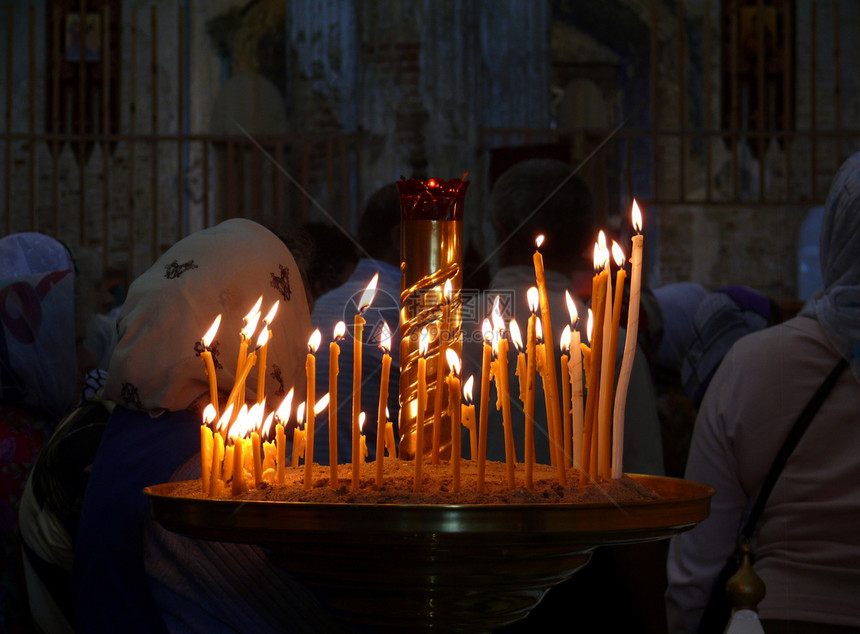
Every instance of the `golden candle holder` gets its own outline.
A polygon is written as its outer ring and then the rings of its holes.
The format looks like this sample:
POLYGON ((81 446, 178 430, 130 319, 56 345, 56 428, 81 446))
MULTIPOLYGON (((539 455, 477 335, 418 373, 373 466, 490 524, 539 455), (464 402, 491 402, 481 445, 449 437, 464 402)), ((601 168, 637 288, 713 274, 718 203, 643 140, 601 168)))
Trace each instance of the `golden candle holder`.
POLYGON ((185 483, 169 483, 146 487, 154 519, 169 530, 194 538, 257 544, 267 549, 272 561, 307 585, 331 614, 346 623, 372 628, 368 631, 489 631, 525 618, 551 588, 565 580, 587 563, 596 547, 664 539, 693 527, 708 516, 713 488, 705 484, 658 476, 633 475, 629 476, 659 494, 659 498, 621 504, 608 500, 599 503, 521 504, 387 504, 287 502, 183 497, 174 493, 185 483))
MULTIPOLYGON (((445 383, 437 384, 439 364, 447 363, 441 353, 443 343, 461 355, 462 350, 461 327, 461 303, 458 295, 462 287, 462 217, 465 192, 469 183, 460 179, 424 181, 414 179, 397 182, 402 211, 401 228, 401 277, 400 416, 400 458, 415 458, 416 432, 424 433, 424 453, 431 453, 433 446, 433 423, 437 402, 436 393, 445 383), (427 355, 427 405, 422 421, 417 418, 417 398, 419 343, 419 334, 424 325, 434 334, 427 355), (441 291, 447 280, 451 282, 452 296, 448 306, 448 332, 441 331, 443 308, 446 304, 441 291)), ((451 426, 447 396, 440 401, 441 434, 439 438, 439 452, 442 457, 450 456, 451 426)))

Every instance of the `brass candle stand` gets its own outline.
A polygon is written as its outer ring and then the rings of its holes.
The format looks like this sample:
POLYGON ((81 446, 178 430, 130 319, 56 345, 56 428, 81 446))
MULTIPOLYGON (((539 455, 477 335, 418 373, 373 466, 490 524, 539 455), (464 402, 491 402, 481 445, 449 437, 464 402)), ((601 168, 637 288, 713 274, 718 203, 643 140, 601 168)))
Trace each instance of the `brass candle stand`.
POLYGON ((439 439, 439 450, 442 457, 450 456, 451 426, 447 395, 437 402, 437 390, 442 389, 445 381, 437 385, 438 367, 446 362, 441 353, 443 343, 462 355, 460 291, 462 287, 462 217, 465 192, 469 183, 458 179, 425 181, 413 179, 397 182, 401 203, 401 278, 400 415, 400 457, 409 459, 415 457, 416 433, 424 433, 424 453, 429 454, 433 446, 433 422, 437 403, 440 407, 441 433, 439 439), (434 334, 427 355, 427 407, 421 420, 417 417, 417 396, 419 344, 420 330, 426 326, 434 334), (449 317, 447 333, 440 329, 444 299, 441 291, 446 281, 451 281, 452 297, 448 305, 449 317))

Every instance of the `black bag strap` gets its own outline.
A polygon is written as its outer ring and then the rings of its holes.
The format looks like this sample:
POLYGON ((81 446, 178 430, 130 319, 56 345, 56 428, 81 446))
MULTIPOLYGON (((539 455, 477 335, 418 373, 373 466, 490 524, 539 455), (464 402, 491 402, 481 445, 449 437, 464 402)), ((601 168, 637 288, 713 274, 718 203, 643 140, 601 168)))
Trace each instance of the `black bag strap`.
POLYGON ((754 533, 756 525, 771 492, 788 459, 820 407, 848 365, 846 358, 842 358, 824 380, 799 416, 776 456, 768 472, 759 495, 742 525, 740 533, 740 543, 748 542, 754 533))

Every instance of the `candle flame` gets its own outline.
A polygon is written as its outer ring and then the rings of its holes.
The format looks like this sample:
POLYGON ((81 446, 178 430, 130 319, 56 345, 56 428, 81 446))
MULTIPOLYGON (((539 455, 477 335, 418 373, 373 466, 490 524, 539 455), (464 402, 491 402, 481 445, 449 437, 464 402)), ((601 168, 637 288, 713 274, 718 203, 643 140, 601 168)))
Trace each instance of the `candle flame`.
POLYGON ((446 302, 450 302, 452 298, 452 291, 453 293, 452 283, 450 279, 446 279, 444 284, 443 297, 446 302))
POLYGON ((490 344, 492 343, 493 335, 493 329, 489 318, 485 318, 482 323, 482 335, 485 343, 490 344))
POLYGON ((359 302, 359 313, 362 313, 369 307, 375 296, 379 273, 376 273, 371 280, 362 295, 359 302))
POLYGON ((263 296, 261 295, 247 315, 244 318, 244 324, 248 324, 254 316, 255 314, 259 312, 262 304, 263 296))
POLYGON ((339 321, 334 328, 333 340, 337 341, 344 338, 346 330, 345 322, 339 321))
POLYGON ((517 351, 517 352, 521 352, 523 348, 521 333, 520 329, 515 319, 512 318, 509 324, 511 339, 517 351))
POLYGON ((216 411, 214 406, 210 403, 204 408, 203 415, 203 425, 209 425, 214 421, 216 417, 216 411))
POLYGON ((239 412, 230 431, 229 436, 232 438, 242 438, 247 434, 248 428, 248 408, 247 404, 243 404, 239 411, 239 412))
POLYGON ((500 311, 500 300, 498 294, 494 300, 491 317, 492 317, 492 323, 495 330, 504 332, 505 328, 505 323, 500 311))
POLYGON ((463 395, 466 405, 471 405, 472 401, 472 396, 474 381, 474 375, 470 375, 470 376, 465 382, 463 386, 463 395))
POLYGON ((269 435, 271 430, 272 425, 275 417, 275 412, 270 412, 266 418, 262 426, 261 432, 261 436, 265 437, 269 435))
POLYGON ((259 429, 262 424, 264 413, 264 403, 255 403, 248 411, 247 421, 249 430, 259 429))
POLYGON ((276 300, 270 309, 263 321, 267 325, 271 324, 278 310, 279 304, 279 300, 276 300))
POLYGON ((330 394, 326 392, 317 402, 314 407, 314 413, 317 415, 325 411, 329 404, 330 398, 330 394))
POLYGON ((529 308, 532 314, 537 314, 539 306, 539 292, 537 288, 533 286, 527 290, 527 300, 529 308))
POLYGON ((460 360, 458 354, 454 350, 450 348, 446 348, 446 359, 450 369, 452 373, 455 377, 459 376, 461 367, 460 360))
POLYGON ((621 248, 618 243, 613 240, 612 245, 612 251, 613 257, 618 267, 622 267, 625 260, 625 256, 621 248))
POLYGON ((366 419, 366 415, 364 411, 361 411, 359 415, 359 427, 363 434, 364 430, 365 431, 364 427, 366 419))
POLYGON ((308 341, 308 350, 310 354, 315 353, 319 346, 321 341, 321 334, 319 329, 315 329, 308 341))
POLYGON ((541 319, 538 317, 536 320, 536 339, 537 343, 543 343, 543 335, 541 319))
POLYGON ((276 412, 276 415, 280 423, 285 424, 288 422, 291 412, 292 402, 294 395, 294 388, 291 388, 283 400, 276 412))
POLYGON ((215 319, 212 325, 203 338, 202 341, 204 347, 207 348, 211 345, 212 341, 213 341, 221 322, 222 315, 220 313, 215 319))
POLYGON ((264 325, 263 329, 261 331, 257 341, 257 347, 260 348, 267 344, 270 334, 269 328, 264 325))
POLYGON ((575 303, 569 291, 565 290, 565 298, 570 317, 570 321, 571 325, 575 325, 578 318, 578 311, 575 303))
POLYGON ((640 209, 635 199, 634 199, 632 204, 632 208, 631 217, 633 227, 637 233, 641 233, 642 229, 642 222, 643 224, 642 215, 640 209))
POLYGON ((383 350, 383 354, 387 354, 391 349, 391 335, 390 330, 386 322, 383 320, 382 328, 380 334, 380 343, 379 347, 383 350))
POLYGON ((305 402, 301 402, 298 407, 296 412, 297 414, 297 426, 304 426, 305 402))
POLYGON ((246 318, 246 322, 241 332, 242 340, 247 340, 251 338, 255 331, 261 315, 259 310, 258 310, 246 318))
POLYGON ((563 354, 568 354, 570 350, 571 338, 571 329, 570 325, 565 325, 564 329, 561 336, 560 343, 560 347, 563 354))
POLYGON ((537 250, 541 247, 545 239, 543 234, 537 236, 535 242, 537 250))
POLYGON ((594 247, 593 258, 593 265, 595 270, 598 271, 602 268, 603 257, 602 256, 602 250, 599 244, 595 243, 594 247))
POLYGON ((422 357, 426 356, 428 350, 429 344, 429 332, 426 326, 420 331, 419 344, 419 353, 422 357))
POLYGON ((234 408, 234 404, 230 403, 220 418, 216 428, 219 431, 226 428, 232 416, 232 413, 234 408))
POLYGON ((385 415, 386 421, 388 421, 390 417, 390 412, 388 407, 386 404, 385 411, 385 415))
POLYGON ((597 242, 601 250, 606 249, 607 247, 607 242, 605 232, 602 230, 600 230, 598 236, 597 242))
POLYGON ((592 337, 594 317, 592 310, 588 308, 588 314, 586 335, 589 342, 592 342, 592 337))

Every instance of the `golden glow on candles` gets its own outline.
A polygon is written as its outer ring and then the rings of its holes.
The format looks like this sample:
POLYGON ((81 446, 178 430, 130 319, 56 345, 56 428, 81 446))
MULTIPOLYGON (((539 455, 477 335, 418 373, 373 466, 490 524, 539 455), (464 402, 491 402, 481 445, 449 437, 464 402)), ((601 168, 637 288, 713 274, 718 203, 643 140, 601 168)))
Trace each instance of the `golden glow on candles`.
POLYGON ((264 324, 259 337, 257 345, 259 350, 258 355, 258 370, 257 393, 257 403, 262 403, 265 398, 265 377, 266 367, 267 347, 271 332, 268 327, 268 324, 264 324))
POLYGON ((328 416, 330 481, 330 488, 337 489, 337 472, 338 459, 337 446, 337 399, 338 395, 337 382, 339 371, 339 361, 340 349, 338 341, 345 337, 346 327, 344 321, 340 321, 334 326, 333 339, 330 344, 329 383, 329 389, 330 399, 328 411, 328 416))
POLYGON ((279 300, 276 300, 263 320, 265 325, 271 325, 279 307, 279 300))
MULTIPOLYGON (((555 356, 551 352, 547 355, 545 367, 546 381, 545 388, 548 392, 550 406, 547 412, 547 425, 550 441, 550 449, 551 461, 557 468, 559 484, 563 486, 567 483, 563 461, 560 456, 561 452, 561 421, 555 356)), ((550 342, 550 350, 552 351, 554 341, 549 302, 543 259, 539 249, 543 241, 543 236, 538 236, 536 243, 536 249, 533 257, 537 286, 539 292, 540 314, 546 334, 546 341, 550 342)))
POLYGON ((418 375, 416 430, 416 443, 413 488, 413 492, 420 493, 422 488, 423 468, 424 422, 426 407, 427 388, 426 383, 426 356, 429 345, 429 333, 426 326, 420 331, 419 344, 418 375))
POLYGON ((523 346, 521 333, 516 320, 512 318, 509 324, 509 330, 513 344, 517 353, 517 361, 515 374, 518 378, 519 388, 519 398, 521 402, 525 403, 525 397, 527 388, 526 363, 525 350, 523 346))
POLYGON ((570 467, 571 445, 571 398, 570 373, 569 363, 571 343, 571 328, 569 324, 564 327, 560 340, 561 358, 561 376, 562 396, 561 405, 562 427, 562 439, 563 443, 561 456, 565 463, 565 467, 570 467))
POLYGON ((483 342, 481 384, 480 405, 479 442, 477 459, 478 463, 477 470, 477 488, 479 494, 484 492, 485 467, 487 440, 487 431, 489 408, 489 386, 491 373, 493 330, 489 319, 485 318, 482 323, 483 342))
POLYGON ((277 453, 276 468, 276 482, 279 484, 284 484, 285 478, 286 454, 286 448, 285 427, 288 423, 291 414, 292 402, 294 395, 294 388, 291 388, 276 411, 275 416, 278 421, 276 425, 276 449, 277 453))
POLYGON ((359 425, 361 434, 360 439, 360 464, 365 464, 368 455, 366 443, 365 427, 366 419, 367 421, 365 412, 361 412, 359 416, 359 425))
POLYGON ((201 459, 202 495, 209 496, 210 492, 213 451, 214 445, 213 433, 210 427, 211 423, 216 419, 217 414, 215 408, 210 404, 204 408, 203 417, 203 423, 201 426, 201 438, 200 447, 201 459))
POLYGON ((221 320, 221 313, 215 319, 212 325, 202 339, 203 350, 200 356, 203 358, 206 371, 208 377, 210 392, 210 402, 213 406, 215 410, 215 417, 218 418, 219 399, 218 395, 217 380, 213 359, 210 348, 219 327, 221 320))
POLYGON ((614 431, 611 474, 613 478, 621 478, 623 471, 623 444, 625 420, 626 399, 637 343, 643 253, 642 216, 638 205, 634 199, 632 206, 631 217, 632 224, 637 233, 632 239, 631 266, 631 278, 627 330, 624 351, 614 406, 613 427, 614 431))
POLYGON ((313 405, 316 401, 315 392, 315 379, 316 372, 315 353, 321 343, 321 334, 319 329, 315 329, 308 342, 308 351, 306 362, 307 396, 306 400, 307 406, 307 423, 305 429, 305 457, 304 488, 309 490, 312 486, 312 473, 314 453, 314 432, 316 411, 313 405))
POLYGON ((451 401, 452 427, 452 474, 453 480, 452 491, 457 494, 460 490, 460 463, 462 451, 461 444, 462 433, 461 426, 461 403, 460 378, 461 365, 459 357, 455 351, 449 348, 446 352, 446 359, 450 370, 450 374, 447 379, 451 401))
POLYGON ((597 272, 593 279, 592 286, 592 304, 594 311, 590 319, 593 326, 589 335, 591 342, 591 349, 589 369, 587 373, 587 396, 584 421, 583 468, 581 475, 581 483, 585 484, 589 476, 594 477, 597 473, 597 424, 598 404, 600 397, 600 371, 603 331, 602 325, 604 321, 608 273, 603 266, 605 257, 604 251, 597 243, 594 250, 594 267, 597 272))
POLYGON ((387 418, 388 385, 390 376, 391 358, 389 353, 391 348, 391 333, 387 323, 383 321, 380 337, 380 342, 379 346, 383 352, 377 422, 376 463, 376 486, 381 488, 383 477, 383 465, 387 418))
MULTIPOLYGON (((582 355, 582 346, 580 334, 577 328, 578 312, 575 304, 569 292, 565 290, 566 300, 570 316, 571 338, 570 344, 569 375, 571 387, 571 467, 581 468, 582 432, 583 414, 582 355)), ((591 311, 589 311, 589 320, 592 320, 591 311)))
POLYGON ((360 472, 360 431, 359 418, 361 411, 362 359, 362 347, 363 327, 366 322, 362 316, 364 312, 370 305, 375 295, 379 274, 375 273, 359 300, 358 311, 354 318, 353 365, 352 421, 352 489, 357 490, 359 486, 360 472))
POLYGON ((494 373, 498 398, 497 407, 501 407, 503 418, 508 486, 512 489, 515 485, 515 472, 516 460, 510 408, 508 365, 508 349, 507 340, 504 335, 505 331, 505 324, 499 308, 499 296, 495 297, 491 314, 494 330, 494 348, 496 369, 494 373))
POLYGON ((441 300, 441 316, 437 335, 438 343, 436 373, 436 380, 434 394, 434 403, 432 427, 432 445, 431 460, 433 464, 438 464, 441 441, 442 405, 445 381, 445 355, 450 335, 450 314, 452 294, 452 284, 450 279, 445 280, 441 300))
POLYGON ((470 375, 468 379, 464 382, 463 389, 462 420, 462 424, 469 430, 470 444, 470 459, 476 461, 478 445, 477 431, 475 417, 475 407, 472 399, 474 380, 474 375, 470 375))

